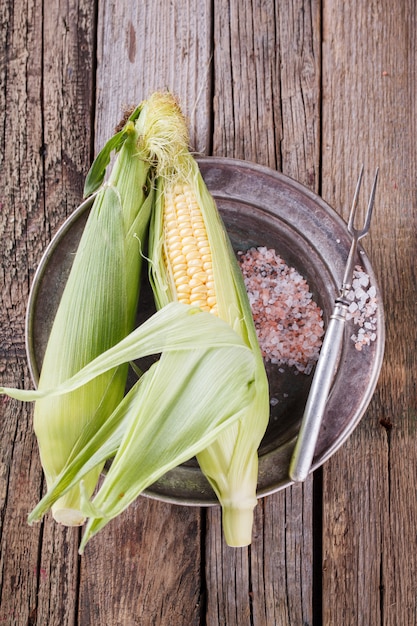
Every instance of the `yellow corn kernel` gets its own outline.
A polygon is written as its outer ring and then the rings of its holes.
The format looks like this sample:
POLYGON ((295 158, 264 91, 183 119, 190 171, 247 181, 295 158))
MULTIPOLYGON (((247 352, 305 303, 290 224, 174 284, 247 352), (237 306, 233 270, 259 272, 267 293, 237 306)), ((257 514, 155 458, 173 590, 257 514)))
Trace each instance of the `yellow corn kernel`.
POLYGON ((189 286, 186 284, 178 284, 177 287, 177 293, 181 293, 182 295, 186 294, 190 294, 191 291, 189 286))
POLYGON ((207 275, 206 273, 202 271, 202 266, 193 264, 186 268, 187 274, 190 278, 190 279, 194 278, 202 282, 203 282, 207 279, 207 275))
POLYGON ((207 288, 204 283, 199 283, 191 282, 189 286, 190 286, 191 292, 193 294, 206 294, 207 296, 207 288))

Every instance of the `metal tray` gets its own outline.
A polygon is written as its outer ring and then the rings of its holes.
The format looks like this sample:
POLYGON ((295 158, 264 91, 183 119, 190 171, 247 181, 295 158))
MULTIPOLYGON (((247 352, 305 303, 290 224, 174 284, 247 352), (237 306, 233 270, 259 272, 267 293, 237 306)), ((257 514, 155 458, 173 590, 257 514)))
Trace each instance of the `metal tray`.
MULTIPOLYGON (((252 246, 266 246, 274 249, 290 265, 306 278, 316 301, 323 310, 325 324, 329 318, 341 281, 351 241, 345 222, 319 197, 295 181, 275 171, 249 162, 223 158, 208 157, 199 159, 199 165, 206 183, 217 203, 235 250, 245 250, 252 246)), ((321 465, 342 445, 361 419, 372 397, 382 364, 385 337, 383 303, 374 273, 364 249, 359 247, 358 263, 369 276, 371 284, 377 288, 377 339, 359 353, 351 340, 346 340, 322 425, 312 466, 312 471, 321 465)), ((28 304, 26 324, 26 347, 32 377, 36 385, 51 326, 91 204, 88 200, 82 204, 61 227, 45 252, 35 275, 28 304)), ((269 426, 259 449, 258 497, 264 496, 289 486, 288 468, 311 382, 311 375, 297 373, 294 369, 268 365, 267 370, 272 401, 269 426)), ((167 473, 146 491, 144 495, 166 501, 192 505, 210 505, 218 502, 194 458, 167 473)), ((143 288, 141 305, 142 319, 154 311, 150 289, 143 288)), ((351 321, 346 331, 349 336, 354 332, 351 321)))

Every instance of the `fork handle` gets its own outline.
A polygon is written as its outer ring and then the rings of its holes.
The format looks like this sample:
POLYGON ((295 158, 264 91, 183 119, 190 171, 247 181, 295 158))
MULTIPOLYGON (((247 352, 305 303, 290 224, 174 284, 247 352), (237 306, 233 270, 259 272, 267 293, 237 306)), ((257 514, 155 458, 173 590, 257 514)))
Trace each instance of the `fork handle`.
POLYGON ((289 473, 290 478, 295 481, 304 481, 308 476, 311 466, 322 420, 339 359, 344 333, 348 305, 346 301, 342 299, 336 301, 322 345, 318 362, 316 368, 303 416, 300 429, 290 464, 289 473))

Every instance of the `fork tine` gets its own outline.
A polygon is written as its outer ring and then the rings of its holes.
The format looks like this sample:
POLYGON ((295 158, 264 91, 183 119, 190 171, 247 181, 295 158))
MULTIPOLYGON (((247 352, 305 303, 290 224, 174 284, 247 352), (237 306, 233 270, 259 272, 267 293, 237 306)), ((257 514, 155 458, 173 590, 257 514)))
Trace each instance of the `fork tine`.
POLYGON ((372 215, 375 197, 377 182, 378 180, 379 168, 376 168, 375 176, 369 200, 365 221, 364 227, 361 231, 359 236, 362 237, 368 233, 370 226, 372 215))
POLYGON ((362 164, 355 191, 352 203, 352 205, 349 217, 348 226, 348 230, 350 234, 354 235, 354 221, 359 197, 359 193, 362 181, 363 173, 364 169, 364 165, 362 164))

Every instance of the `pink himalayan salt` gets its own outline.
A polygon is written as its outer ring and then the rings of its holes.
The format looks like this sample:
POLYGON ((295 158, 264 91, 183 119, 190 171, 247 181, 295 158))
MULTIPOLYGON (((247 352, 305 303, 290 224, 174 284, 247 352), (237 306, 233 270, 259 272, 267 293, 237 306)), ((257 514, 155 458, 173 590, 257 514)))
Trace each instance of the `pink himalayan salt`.
POLYGON ((310 373, 318 358, 324 332, 324 325, 322 317, 322 311, 313 299, 306 280, 293 268, 288 266, 274 250, 262 246, 238 253, 238 259, 245 281, 259 342, 264 359, 274 364, 295 367, 299 372, 310 373))

